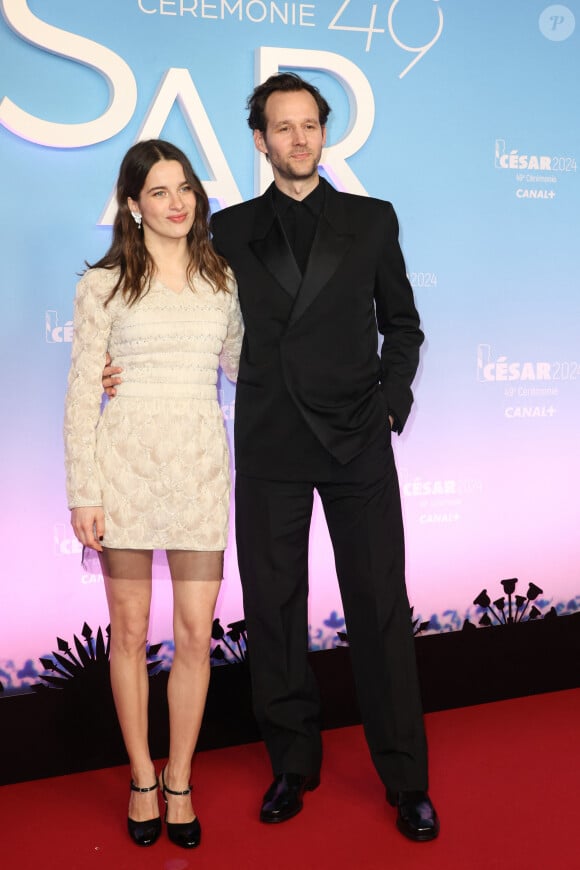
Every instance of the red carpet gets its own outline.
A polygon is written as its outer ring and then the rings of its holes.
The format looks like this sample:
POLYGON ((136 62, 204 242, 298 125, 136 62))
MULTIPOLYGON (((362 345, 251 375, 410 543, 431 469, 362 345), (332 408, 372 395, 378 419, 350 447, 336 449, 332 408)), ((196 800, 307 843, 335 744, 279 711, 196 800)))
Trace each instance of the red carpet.
POLYGON ((420 845, 406 841, 394 828, 394 812, 385 802, 383 789, 371 765, 360 726, 324 733, 325 757, 321 787, 305 797, 305 810, 296 818, 279 826, 265 826, 256 821, 260 798, 271 780, 263 746, 256 744, 200 753, 194 765, 195 804, 204 828, 201 847, 189 853, 170 844, 165 836, 150 849, 138 849, 127 837, 124 818, 128 794, 128 769, 123 767, 0 787, 0 861, 5 870, 94 870, 150 870, 254 870, 340 870, 384 870, 460 870, 573 870, 580 867, 578 792, 580 780, 580 689, 436 713, 426 717, 431 759, 431 794, 441 816, 442 832, 437 841, 420 845))

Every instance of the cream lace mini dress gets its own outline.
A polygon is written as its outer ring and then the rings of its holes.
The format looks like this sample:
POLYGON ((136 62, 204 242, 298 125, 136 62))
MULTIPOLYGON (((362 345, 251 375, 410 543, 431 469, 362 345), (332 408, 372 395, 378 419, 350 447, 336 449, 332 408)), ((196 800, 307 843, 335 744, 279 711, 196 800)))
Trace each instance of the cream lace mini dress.
POLYGON ((175 293, 154 279, 147 293, 133 306, 126 306, 120 293, 104 306, 118 273, 104 269, 90 269, 77 285, 71 364, 65 408, 65 459, 69 507, 103 506, 105 517, 104 546, 112 548, 220 551, 227 545, 230 485, 229 453, 222 412, 217 399, 218 367, 232 380, 236 378, 243 331, 235 281, 231 279, 231 293, 215 292, 207 282, 196 276, 193 287, 175 293), (101 379, 106 350, 111 354, 112 364, 124 368, 116 397, 108 401, 101 412, 102 392, 101 379))

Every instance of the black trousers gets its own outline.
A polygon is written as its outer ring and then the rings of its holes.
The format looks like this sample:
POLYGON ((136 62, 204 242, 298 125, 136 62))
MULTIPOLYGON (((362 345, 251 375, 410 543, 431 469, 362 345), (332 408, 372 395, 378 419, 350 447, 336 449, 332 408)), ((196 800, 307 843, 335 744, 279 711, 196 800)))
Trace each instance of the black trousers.
POLYGON ((384 784, 395 789, 427 789, 427 756, 410 613, 404 578, 404 545, 399 488, 393 456, 387 433, 385 440, 374 444, 347 466, 335 465, 331 474, 321 481, 267 480, 236 474, 236 535, 247 628, 254 711, 271 759, 274 774, 289 772, 307 775, 319 772, 322 754, 319 724, 319 693, 308 662, 308 541, 314 489, 319 492, 333 546, 337 573, 344 610, 360 712, 373 762, 384 784))

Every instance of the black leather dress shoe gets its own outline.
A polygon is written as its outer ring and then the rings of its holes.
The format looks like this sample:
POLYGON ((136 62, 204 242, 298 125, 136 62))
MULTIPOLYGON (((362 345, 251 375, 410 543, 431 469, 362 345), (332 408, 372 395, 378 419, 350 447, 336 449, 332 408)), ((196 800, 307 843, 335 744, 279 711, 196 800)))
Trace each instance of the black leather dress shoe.
POLYGON ((320 781, 319 776, 307 776, 298 774, 286 773, 277 776, 264 796, 260 814, 260 821, 267 823, 278 823, 290 819, 301 811, 303 804, 303 796, 305 791, 312 791, 318 787, 320 781))
POLYGON ((394 792, 387 788, 387 800, 393 806, 397 807, 397 828, 405 836, 414 841, 420 842, 432 840, 438 836, 440 827, 438 817, 434 807, 426 791, 408 791, 394 792))

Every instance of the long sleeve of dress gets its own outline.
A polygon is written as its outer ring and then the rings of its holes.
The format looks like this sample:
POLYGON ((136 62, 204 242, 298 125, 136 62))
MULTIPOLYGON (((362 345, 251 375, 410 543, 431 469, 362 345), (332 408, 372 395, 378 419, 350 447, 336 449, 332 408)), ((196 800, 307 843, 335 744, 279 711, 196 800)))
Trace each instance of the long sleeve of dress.
POLYGON ((96 428, 99 420, 103 388, 101 378, 111 329, 112 311, 103 304, 111 289, 111 273, 101 269, 88 271, 78 283, 74 309, 74 327, 71 360, 65 406, 64 429, 66 481, 69 508, 102 505, 102 496, 95 458, 96 428))
POLYGON ((235 382, 237 379, 241 349, 244 332, 243 322, 239 302, 236 282, 232 280, 232 285, 229 303, 227 334, 220 355, 220 366, 229 380, 235 382))

